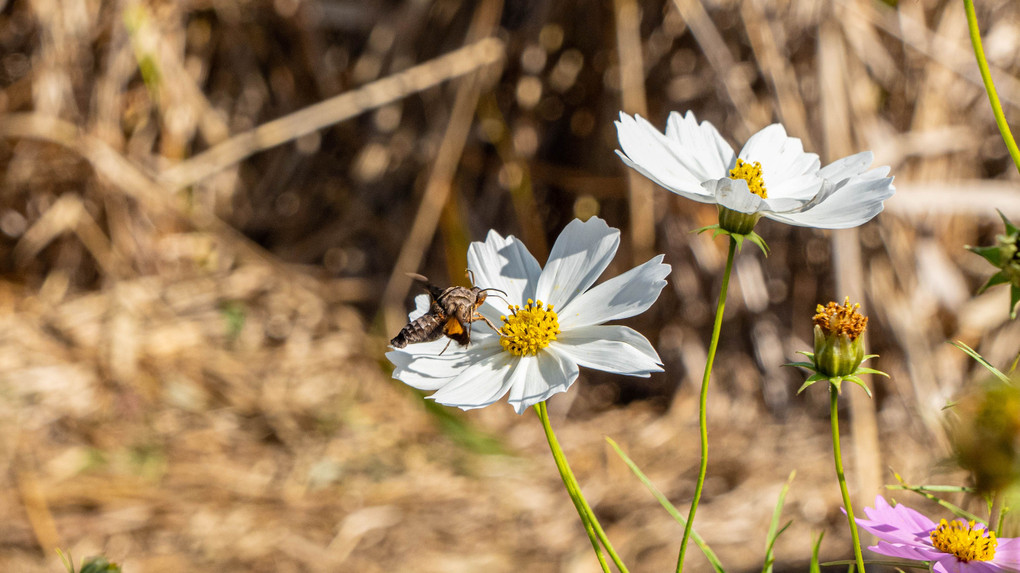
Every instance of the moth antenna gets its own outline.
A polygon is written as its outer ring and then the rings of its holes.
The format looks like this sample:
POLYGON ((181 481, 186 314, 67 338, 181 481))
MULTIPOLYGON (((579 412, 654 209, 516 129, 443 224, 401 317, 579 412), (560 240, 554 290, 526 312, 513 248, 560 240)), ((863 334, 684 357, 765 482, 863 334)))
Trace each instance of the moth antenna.
POLYGON ((505 292, 500 289, 492 287, 482 289, 478 292, 494 291, 498 292, 504 295, 505 296, 509 296, 505 292))
MULTIPOLYGON (((512 305, 502 296, 497 296, 495 295, 491 298, 496 298, 504 302, 511 310, 512 312, 512 305)), ((487 290, 494 290, 498 292, 503 292, 498 289, 484 289, 487 290)), ((506 292, 502 294, 506 295, 506 292)))

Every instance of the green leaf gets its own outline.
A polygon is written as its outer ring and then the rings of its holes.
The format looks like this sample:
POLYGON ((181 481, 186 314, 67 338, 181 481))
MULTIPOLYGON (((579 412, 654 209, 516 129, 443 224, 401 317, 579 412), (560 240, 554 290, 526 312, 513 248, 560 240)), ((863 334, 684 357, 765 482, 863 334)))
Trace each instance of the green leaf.
POLYGON ((69 553, 65 555, 65 554, 60 548, 56 548, 55 550, 64 566, 67 569, 68 573, 74 573, 73 559, 69 553))
POLYGON ((105 557, 94 557, 88 559, 83 563, 79 573, 121 573, 121 567, 114 563, 109 562, 105 557))
POLYGON ((772 573, 774 558, 773 551, 775 543, 781 533, 787 529, 792 522, 789 522, 780 529, 777 530, 782 511, 789 489, 796 474, 794 469, 790 474, 779 495, 770 522, 767 538, 765 561, 763 569, 763 573, 772 573))
MULTIPOLYGON (((953 514, 968 520, 972 520, 987 526, 987 521, 965 510, 930 493, 930 491, 953 491, 945 488, 951 488, 955 486, 917 486, 905 483, 899 475, 894 472, 896 479, 900 482, 900 486, 892 485, 886 485, 886 489, 901 489, 911 491, 928 499, 951 511, 953 514)), ((973 491, 962 487, 960 491, 973 491)))
MULTIPOLYGON (((682 526, 686 526, 686 520, 679 511, 651 482, 632 460, 626 455, 615 441, 606 436, 606 440, 617 454, 673 518, 682 526)), ((712 565, 716 573, 726 573, 717 555, 713 552, 696 531, 692 530, 691 537, 712 565)))
MULTIPOLYGON (((864 562, 868 564, 883 565, 899 569, 919 569, 927 571, 931 568, 925 562, 889 559, 883 559, 873 560, 869 559, 864 562)), ((854 568, 856 562, 852 560, 842 560, 838 561, 825 562, 820 564, 823 567, 842 565, 849 565, 851 572, 854 568)))
POLYGON ((1008 385, 1012 385, 1010 378, 1005 374, 995 367, 976 351, 961 341, 952 341, 949 343, 961 350, 980 364, 1001 381, 1008 385))
POLYGON ((779 536, 784 532, 792 525, 793 521, 791 520, 786 523, 775 535, 771 540, 767 547, 765 564, 764 566, 763 573, 772 573, 772 566, 774 562, 773 550, 775 542, 779 536))
POLYGON ((812 556, 810 566, 809 573, 820 573, 820 569, 819 564, 818 557, 820 549, 820 546, 824 537, 824 530, 819 535, 817 540, 814 544, 812 551, 812 556))

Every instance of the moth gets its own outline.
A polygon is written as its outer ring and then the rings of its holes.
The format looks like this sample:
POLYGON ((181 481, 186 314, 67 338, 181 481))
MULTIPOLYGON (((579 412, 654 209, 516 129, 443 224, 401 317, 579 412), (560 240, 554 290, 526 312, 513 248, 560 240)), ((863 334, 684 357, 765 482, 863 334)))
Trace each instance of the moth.
MULTIPOLYGON (((500 331, 490 320, 477 312, 478 307, 487 299, 487 291, 496 291, 505 294, 500 289, 488 288, 455 286, 444 288, 435 285, 422 275, 408 273, 412 278, 424 284, 431 301, 429 309, 423 316, 409 322, 389 343, 395 348, 404 348, 407 344, 434 341, 445 335, 462 346, 469 345, 473 321, 482 320, 495 331, 500 331)), ((473 274, 469 272, 470 281, 474 283, 473 274)))

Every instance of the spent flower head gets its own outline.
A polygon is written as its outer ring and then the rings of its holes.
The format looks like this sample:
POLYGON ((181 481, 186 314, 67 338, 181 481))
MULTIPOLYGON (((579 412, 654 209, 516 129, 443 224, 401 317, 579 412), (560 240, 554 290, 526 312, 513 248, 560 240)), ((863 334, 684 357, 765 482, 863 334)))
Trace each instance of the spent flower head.
POLYGON ((988 531, 985 525, 973 521, 941 519, 938 524, 919 512, 900 504, 893 507, 882 497, 877 496, 874 508, 864 508, 868 519, 856 518, 857 525, 879 538, 878 544, 867 548, 873 552, 892 557, 924 562, 936 573, 987 573, 1020 571, 1020 538, 997 538, 993 531, 988 531))
POLYGON ((970 394, 957 402, 953 410, 957 417, 951 435, 956 458, 961 467, 972 473, 978 491, 985 493, 1000 492, 1008 488, 1020 486, 1020 388, 1004 384, 996 379, 985 384, 980 391, 970 394))
POLYGON ((818 304, 813 319, 814 352, 800 351, 812 361, 795 363, 789 365, 802 367, 814 372, 799 389, 798 394, 819 380, 827 380, 839 390, 842 382, 848 380, 861 386, 871 396, 870 390, 859 376, 867 373, 888 376, 884 373, 870 368, 861 367, 861 362, 878 355, 866 355, 864 351, 864 334, 868 321, 867 317, 857 312, 860 307, 859 303, 851 305, 848 296, 843 303, 830 302, 825 305, 818 304))
POLYGON ((987 280, 985 284, 979 289, 978 294, 993 286, 1000 284, 1010 284, 1010 319, 1016 319, 1017 306, 1020 301, 1020 248, 1017 243, 1020 239, 1020 231, 1000 210, 999 214, 1003 221, 1005 229, 1003 234, 997 235, 995 245, 980 247, 967 246, 968 249, 984 258, 991 264, 999 270, 987 280))
POLYGON ((643 118, 622 113, 616 123, 621 150, 616 152, 626 164, 668 190, 694 201, 717 205, 719 212, 719 229, 725 233, 758 238, 752 231, 759 218, 764 217, 792 225, 833 229, 856 227, 868 221, 883 210, 883 204, 895 191, 887 166, 868 170, 874 158, 870 151, 848 156, 822 167, 816 154, 805 152, 800 139, 789 137, 781 124, 771 124, 750 137, 738 155, 710 122, 699 122, 689 110, 685 116, 671 112, 664 134, 643 118))
MULTIPOLYGON (((625 326, 602 324, 609 321, 634 316, 648 309, 658 296, 670 270, 660 255, 627 272, 593 287, 616 253, 621 234, 596 216, 585 222, 574 219, 557 238, 544 270, 519 239, 490 231, 485 241, 470 244, 467 263, 479 286, 505 291, 506 297, 489 296, 477 310, 500 328, 498 333, 475 322, 469 346, 444 349, 446 340, 411 345, 385 354, 395 366, 393 376, 411 386, 426 391, 436 391, 429 397, 442 404, 469 409, 490 405, 506 395, 518 413, 567 389, 577 378, 580 366, 621 374, 646 377, 662 370, 658 354, 643 335, 625 326)), ((410 315, 412 319, 426 312, 429 299, 423 294, 416 299, 418 310, 410 315)))

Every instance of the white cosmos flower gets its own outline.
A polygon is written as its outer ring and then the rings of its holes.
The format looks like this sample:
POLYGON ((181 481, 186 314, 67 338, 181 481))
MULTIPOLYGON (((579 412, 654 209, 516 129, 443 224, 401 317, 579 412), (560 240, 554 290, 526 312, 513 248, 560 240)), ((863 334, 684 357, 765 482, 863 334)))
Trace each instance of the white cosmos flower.
MULTIPOLYGON (((544 270, 519 239, 490 231, 484 242, 472 242, 468 254, 468 269, 473 272, 476 286, 504 290, 507 302, 521 308, 511 309, 492 291, 478 311, 506 333, 502 338, 481 320, 472 323, 471 343, 465 348, 453 343, 443 352, 448 341, 445 337, 433 342, 414 344, 385 354, 395 366, 393 377, 423 391, 436 391, 429 397, 442 404, 468 409, 486 406, 509 394, 509 401, 518 413, 567 389, 577 379, 579 366, 640 377, 662 371, 659 356, 645 337, 628 327, 603 323, 640 314, 652 305, 662 289, 671 266, 662 263, 662 255, 592 288, 593 284, 609 264, 619 247, 620 233, 595 216, 586 222, 575 220, 568 224, 556 241, 544 270)), ((410 315, 412 319, 426 312, 429 297, 422 295, 416 299, 417 311, 410 315)))
POLYGON ((773 124, 752 135, 737 156, 712 124, 706 121, 699 124, 691 111, 684 116, 672 111, 669 117, 665 133, 661 133, 644 118, 622 114, 616 123, 621 150, 616 151, 625 163, 668 190, 695 201, 717 205, 745 214, 761 216, 792 225, 834 229, 856 227, 868 221, 883 210, 883 202, 895 192, 888 166, 868 170, 874 155, 869 151, 845 157, 821 168, 817 154, 805 153, 800 139, 789 137, 781 124, 773 124))

